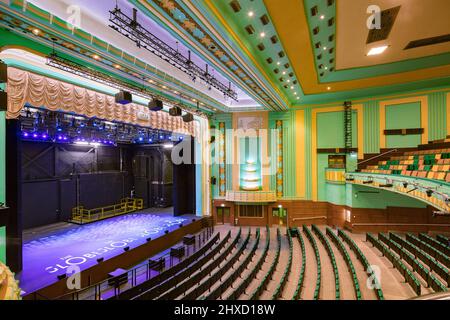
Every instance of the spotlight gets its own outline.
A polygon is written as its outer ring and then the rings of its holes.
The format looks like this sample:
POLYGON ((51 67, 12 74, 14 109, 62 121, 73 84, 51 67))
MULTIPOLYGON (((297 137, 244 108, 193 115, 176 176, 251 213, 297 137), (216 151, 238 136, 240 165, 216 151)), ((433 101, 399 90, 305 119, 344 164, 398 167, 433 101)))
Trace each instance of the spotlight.
POLYGON ((124 105, 128 104, 132 102, 132 95, 130 92, 126 91, 120 90, 120 92, 115 95, 115 102, 120 104, 124 105))
POLYGON ((193 121, 194 119, 193 114, 189 113, 188 113, 184 115, 183 114, 182 118, 184 122, 188 123, 193 121))
POLYGON ((167 230, 165 230, 164 233, 167 234, 170 232, 167 230))
POLYGON ((163 102, 161 100, 153 99, 148 104, 148 109, 149 107, 150 111, 155 111, 153 112, 159 111, 163 109, 163 102))
POLYGON ((180 107, 175 106, 169 109, 169 114, 172 116, 180 116, 182 115, 182 111, 180 107))
POLYGON ((146 241, 148 242, 152 241, 152 238, 147 238, 146 241))
POLYGON ((130 247, 128 246, 122 249, 126 252, 130 250, 130 247))
POLYGON ((408 187, 408 183, 407 182, 403 182, 403 187, 406 188, 408 187))
POLYGON ((429 189, 426 190, 427 197, 431 197, 433 193, 433 191, 429 189))
POLYGON ((104 258, 102 257, 97 259, 97 263, 100 263, 104 261, 104 258))

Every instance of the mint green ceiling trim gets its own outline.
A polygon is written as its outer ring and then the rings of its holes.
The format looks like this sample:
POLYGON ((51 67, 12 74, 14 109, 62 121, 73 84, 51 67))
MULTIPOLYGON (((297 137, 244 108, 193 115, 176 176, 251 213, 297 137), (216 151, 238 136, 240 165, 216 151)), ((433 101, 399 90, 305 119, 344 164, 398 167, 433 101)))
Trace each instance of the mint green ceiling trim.
POLYGON ((154 10, 170 22, 171 26, 169 26, 150 10, 140 1, 132 0, 127 0, 138 8, 144 13, 157 22, 162 25, 176 38, 204 59, 213 65, 218 69, 224 71, 226 76, 230 77, 235 83, 239 84, 244 91, 269 110, 279 110, 287 107, 278 96, 272 94, 270 85, 263 88, 256 82, 261 79, 249 76, 245 70, 246 67, 236 62, 236 59, 230 59, 223 61, 211 52, 221 51, 225 55, 233 56, 223 49, 223 45, 219 41, 213 43, 215 48, 214 50, 207 46, 204 42, 208 38, 215 41, 215 37, 213 37, 209 31, 183 2, 170 0, 170 4, 174 6, 172 10, 164 10, 163 6, 167 3, 163 1, 157 0, 147 0, 146 2, 154 10), (197 50, 185 39, 195 40, 199 45, 203 47, 201 50, 197 50), (189 33, 185 24, 187 22, 196 24, 195 29, 189 33), (226 62, 232 62, 231 66, 227 65, 226 62), (175 28, 176 32, 172 29, 175 28))
MULTIPOLYGON (((241 11, 235 13, 230 6, 228 1, 215 1, 214 3, 223 16, 228 18, 227 21, 234 31, 239 37, 251 54, 259 63, 272 82, 291 104, 296 101, 296 97, 293 92, 302 93, 302 91, 288 57, 279 58, 278 53, 282 51, 285 52, 278 35, 272 23, 263 26, 259 18, 265 14, 269 15, 262 0, 251 2, 240 2, 241 6, 241 11), (245 31, 245 27, 250 24, 254 27, 255 33, 251 36, 245 31), (278 40, 276 44, 271 43, 270 38, 275 35, 278 40), (266 48, 261 52, 257 47, 261 42, 266 48), (247 14, 250 10, 254 12, 254 16, 250 19, 247 14), (265 37, 261 38, 258 34, 265 32, 265 37), (266 59, 273 58, 273 62, 269 64, 266 59), (274 73, 274 69, 279 69, 279 74, 274 73), (290 66, 287 68, 283 67, 287 62, 290 66), (288 76, 291 72, 295 75, 292 77, 288 76), (285 81, 279 82, 282 76, 285 81), (292 83, 297 79, 297 84, 292 83), (294 89, 289 88, 294 85, 294 89), (278 60, 281 64, 277 65, 278 60), (285 76, 281 73, 286 72, 285 76), (285 82, 289 79, 290 83, 285 82)), ((202 11, 209 21, 212 21, 217 30, 221 30, 221 34, 228 43, 232 44, 233 48, 243 56, 247 64, 255 73, 260 74, 262 80, 266 77, 260 72, 249 58, 235 42, 210 10, 203 1, 192 0, 202 11)))
POLYGON ((315 59, 315 63, 317 72, 317 78, 320 83, 328 83, 353 80, 368 78, 429 68, 450 64, 450 53, 446 53, 430 56, 371 66, 335 70, 336 60, 336 46, 343 45, 336 42, 336 20, 338 19, 336 9, 336 0, 331 7, 327 5, 328 0, 305 0, 305 12, 308 22, 310 31, 311 45, 315 59), (317 5, 318 13, 316 16, 312 16, 311 9, 317 5), (327 24, 330 17, 335 19, 333 26, 329 27, 327 24), (320 31, 317 35, 313 35, 313 28, 319 27, 320 31), (334 35, 334 40, 330 42, 328 38, 334 35), (322 14, 326 17, 324 20, 319 19, 322 14), (316 48, 316 43, 321 43, 320 47, 316 48), (334 49, 332 54, 329 51, 330 47, 334 49), (322 50, 325 45, 328 50, 322 50), (321 53, 322 58, 318 59, 321 53), (328 70, 323 69, 327 66, 328 70), (320 68, 321 64, 324 67, 320 68))
MULTIPOLYGON (((66 23, 57 17, 52 16, 47 12, 27 2, 26 11, 23 10, 23 0, 12 0, 10 8, 0 2, 1 23, 5 28, 17 33, 21 37, 29 38, 31 42, 40 42, 44 46, 38 51, 46 55, 51 52, 49 39, 56 36, 58 45, 56 48, 58 52, 67 52, 66 59, 76 57, 79 63, 89 64, 96 69, 119 78, 125 81, 139 85, 144 85, 128 78, 134 75, 144 75, 162 85, 166 85, 170 90, 156 88, 146 84, 145 86, 154 92, 176 103, 181 101, 186 105, 192 108, 197 108, 190 99, 194 98, 218 110, 226 111, 228 107, 217 102, 206 95, 161 71, 132 56, 77 28, 74 34, 66 27, 66 23), (119 64, 129 72, 126 76, 114 71, 114 64, 119 64), (189 96, 185 98, 175 97, 164 91, 172 91, 172 89, 189 96), (40 29, 42 36, 36 36, 30 32, 35 27, 40 29), (91 57, 97 53, 102 59, 98 62, 91 57), (10 28, 15 22, 15 28, 10 28), (105 67, 113 69, 106 71, 105 67)), ((14 46, 15 42, 5 43, 14 46)), ((208 112, 205 108, 203 111, 208 112)))

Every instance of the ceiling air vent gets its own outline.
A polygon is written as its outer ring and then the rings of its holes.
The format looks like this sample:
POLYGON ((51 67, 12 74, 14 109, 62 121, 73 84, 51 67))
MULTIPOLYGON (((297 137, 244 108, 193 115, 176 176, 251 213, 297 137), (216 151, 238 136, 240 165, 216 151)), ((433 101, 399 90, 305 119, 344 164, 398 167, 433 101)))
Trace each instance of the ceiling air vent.
POLYGON ((401 6, 396 7, 384 10, 381 13, 381 29, 374 29, 370 30, 368 36, 367 40, 367 44, 379 41, 386 40, 389 36, 399 12, 401 6))
POLYGON ((289 63, 285 63, 287 64, 284 64, 284 66, 286 69, 290 67, 289 63))
POLYGON ((283 58, 285 55, 286 54, 282 51, 281 50, 278 54, 280 58, 283 58))
POLYGON ((313 30, 313 34, 316 35, 320 32, 320 31, 319 27, 315 27, 313 30))
POLYGON ((241 7, 239 1, 235 0, 234 0, 230 2, 230 5, 234 12, 236 13, 240 11, 241 9, 241 7))
POLYGON ((315 45, 315 46, 317 49, 321 48, 321 42, 317 42, 315 45))
POLYGON ((335 37, 334 34, 330 35, 328 38, 329 42, 335 41, 334 40, 335 37))
POLYGON ((447 42, 450 42, 450 34, 445 34, 447 35, 444 35, 433 37, 422 39, 412 41, 403 49, 405 50, 417 48, 427 46, 439 44, 447 42))
POLYGON ((330 27, 334 25, 334 20, 335 22, 334 17, 333 17, 329 19, 328 22, 328 26, 330 27))
POLYGON ((263 25, 265 25, 269 24, 270 21, 267 15, 265 13, 264 15, 260 17, 260 19, 263 25))
POLYGON ((279 69, 277 68, 273 70, 275 71, 274 72, 277 74, 279 73, 279 69))
POLYGON ((261 43, 257 45, 258 49, 261 51, 265 50, 265 48, 264 44, 261 43))
POLYGON ((313 6, 315 7, 311 8, 311 16, 316 16, 318 13, 318 8, 317 6, 313 6))
POLYGON ((267 61, 270 65, 273 61, 273 60, 271 57, 267 58, 266 62, 267 61))
POLYGON ((335 1, 333 0, 328 0, 327 3, 328 6, 332 6, 333 5, 335 1))
POLYGON ((273 35, 275 36, 273 36, 270 38, 272 43, 275 44, 279 41, 278 40, 277 36, 273 35))
POLYGON ((248 25, 245 27, 245 31, 246 30, 248 34, 252 35, 255 31, 254 27, 252 25, 248 25))

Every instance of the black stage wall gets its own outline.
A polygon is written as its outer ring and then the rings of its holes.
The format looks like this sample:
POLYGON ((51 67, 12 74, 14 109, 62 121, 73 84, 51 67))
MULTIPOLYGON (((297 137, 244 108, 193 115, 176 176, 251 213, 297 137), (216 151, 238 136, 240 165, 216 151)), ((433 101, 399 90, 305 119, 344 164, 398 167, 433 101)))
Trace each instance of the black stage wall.
MULTIPOLYGON (((196 206, 196 189, 195 182, 196 172, 195 170, 196 166, 194 162, 195 148, 194 138, 190 140, 182 143, 190 143, 191 156, 190 163, 184 163, 177 165, 173 164, 173 191, 174 211, 174 215, 177 216, 185 214, 195 214, 196 206)), ((180 152, 180 156, 182 156, 184 152, 180 152)))
POLYGON ((89 209, 118 203, 121 198, 130 196, 133 183, 133 179, 129 172, 131 167, 132 151, 130 147, 95 147, 85 146, 23 141, 22 146, 22 189, 23 225, 24 229, 68 220, 74 207, 81 205, 89 209))
POLYGON ((168 207, 172 206, 173 167, 170 155, 170 150, 164 149, 160 147, 147 146, 149 147, 139 146, 140 147, 135 147, 133 157, 133 172, 135 187, 136 197, 144 199, 144 207, 168 207))

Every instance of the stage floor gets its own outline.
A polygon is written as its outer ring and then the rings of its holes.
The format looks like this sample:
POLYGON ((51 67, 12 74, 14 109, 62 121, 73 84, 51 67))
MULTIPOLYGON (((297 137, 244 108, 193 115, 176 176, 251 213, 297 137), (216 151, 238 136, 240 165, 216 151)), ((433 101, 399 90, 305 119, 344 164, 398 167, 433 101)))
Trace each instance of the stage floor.
POLYGON ((166 210, 149 209, 139 212, 116 217, 82 226, 63 223, 26 231, 24 235, 23 256, 23 270, 18 276, 20 286, 25 293, 30 293, 47 286, 57 281, 57 276, 66 273, 66 269, 71 265, 75 265, 84 270, 96 264, 98 258, 102 257, 106 260, 123 252, 123 248, 129 246, 133 248, 146 242, 146 239, 150 237, 154 239, 163 235, 165 230, 171 231, 178 228, 180 223, 189 224, 195 215, 186 215, 175 217, 166 210))

